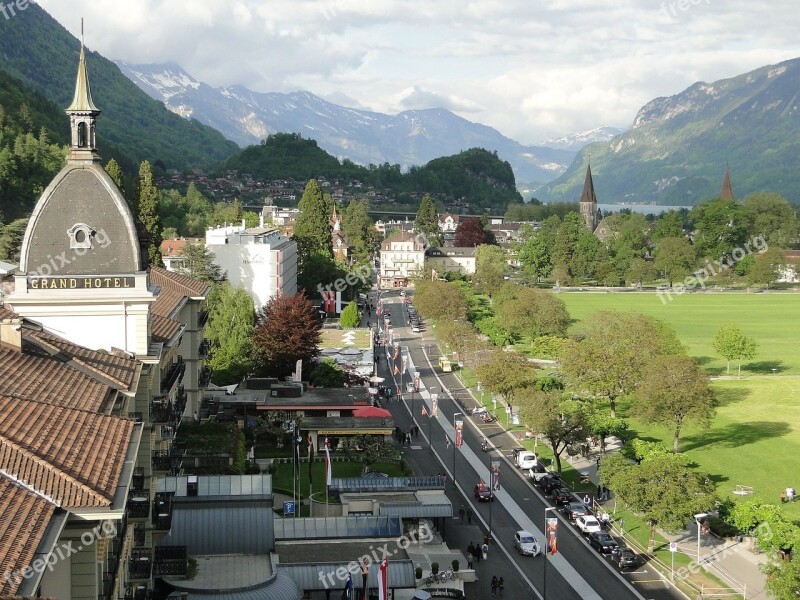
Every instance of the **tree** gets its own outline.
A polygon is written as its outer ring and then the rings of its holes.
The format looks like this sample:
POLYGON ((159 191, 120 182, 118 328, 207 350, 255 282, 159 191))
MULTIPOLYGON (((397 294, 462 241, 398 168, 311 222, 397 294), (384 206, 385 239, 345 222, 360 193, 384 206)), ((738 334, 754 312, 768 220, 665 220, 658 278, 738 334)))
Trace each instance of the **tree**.
POLYGON ((561 455, 568 447, 585 442, 590 433, 590 429, 587 406, 582 402, 566 398, 560 390, 543 391, 533 388, 526 388, 521 391, 517 397, 521 422, 532 431, 543 435, 547 438, 554 456, 557 470, 561 473, 561 455))
POLYGON ((489 243, 490 239, 485 228, 480 218, 476 217, 467 217, 460 220, 455 233, 454 246, 459 247, 474 247, 489 243))
POLYGON ((222 281, 226 279, 226 274, 222 272, 221 267, 213 262, 214 256, 212 252, 202 243, 186 243, 180 250, 179 255, 186 260, 176 262, 176 271, 182 274, 211 283, 222 281))
POLYGON ((332 202, 324 196, 316 180, 311 178, 307 184, 298 206, 300 210, 294 229, 293 238, 298 246, 298 262, 302 269, 309 257, 317 254, 328 257, 332 256, 330 219, 332 214, 332 202))
POLYGON ((159 191, 153 180, 152 168, 149 162, 145 160, 140 165, 135 205, 138 218, 144 229, 147 245, 148 263, 153 266, 163 266, 160 247, 162 240, 162 229, 159 211, 159 191))
POLYGON ((476 253, 476 271, 473 277, 473 283, 480 289, 486 293, 491 297, 496 289, 503 284, 506 267, 506 255, 504 250, 498 246, 485 244, 477 246, 476 253))
POLYGON ((256 328, 253 333, 253 341, 258 352, 257 358, 262 374, 282 377, 294 371, 297 360, 302 360, 305 365, 310 365, 312 359, 318 355, 319 349, 321 323, 318 318, 316 309, 303 293, 291 296, 283 295, 272 297, 267 304, 258 311, 256 328))
POLYGON ((684 528, 687 522, 691 522, 694 515, 709 510, 715 505, 714 484, 708 475, 689 469, 680 455, 656 456, 638 465, 629 463, 621 454, 604 457, 600 470, 600 482, 612 489, 616 497, 648 521, 650 528, 649 552, 654 551, 656 526, 670 532, 675 532, 684 528))
POLYGON ((655 268, 652 262, 641 258, 636 258, 631 261, 627 271, 625 274, 625 280, 629 283, 636 283, 640 288, 645 281, 652 281, 655 277, 655 268))
POLYGON ((437 321, 442 320, 454 320, 463 319, 467 313, 467 302, 463 292, 456 283, 437 281, 418 281, 415 286, 414 303, 417 309, 423 316, 437 321))
POLYGON ((425 194, 422 199, 414 223, 414 229, 416 233, 422 235, 426 240, 427 246, 441 246, 443 243, 443 236, 438 224, 438 213, 436 207, 429 194, 425 194))
POLYGON ((680 238, 685 237, 684 228, 684 219, 680 212, 674 210, 670 210, 660 215, 656 221, 651 237, 655 243, 667 237, 680 238))
POLYGON ((659 241, 656 248, 654 265, 657 272, 663 272, 668 281, 670 286, 677 280, 684 278, 693 270, 697 263, 695 250, 685 237, 665 237, 659 241))
POLYGON ((742 205, 727 200, 715 199, 699 203, 692 208, 690 216, 695 228, 694 241, 699 250, 700 255, 715 260, 729 258, 733 249, 743 247, 747 234, 746 219, 742 205))
POLYGON ((520 261, 522 274, 525 279, 532 282, 537 282, 551 274, 552 266, 550 252, 550 247, 547 243, 544 236, 534 235, 521 244, 516 247, 518 260, 520 261))
POLYGON ((651 359, 662 354, 680 354, 684 351, 674 331, 666 325, 654 319, 635 313, 622 313, 614 311, 599 311, 586 320, 586 330, 582 339, 567 344, 561 358, 562 368, 575 393, 588 395, 595 398, 608 398, 612 417, 616 417, 616 400, 634 392, 642 380, 644 369, 651 359))
POLYGON ((299 291, 304 291, 311 297, 317 298, 321 296, 321 289, 335 289, 331 287, 338 281, 345 281, 347 273, 343 266, 328 255, 320 254, 313 254, 304 258, 302 269, 298 268, 297 285, 299 291))
POLYGON ((369 216, 366 202, 354 199, 347 206, 342 217, 342 232, 348 243, 354 261, 358 262, 371 259, 378 243, 377 231, 372 220, 369 216))
POLYGON ((115 159, 111 158, 104 168, 114 182, 124 197, 125 196, 124 177, 122 170, 120 166, 115 159))
POLYGON ((692 422, 704 428, 708 427, 715 414, 717 400, 709 386, 707 378, 693 358, 679 355, 655 356, 645 368, 642 382, 636 391, 636 402, 634 406, 634 413, 648 423, 656 423, 673 429, 673 453, 678 453, 680 433, 685 423, 692 422))
POLYGON ((254 363, 252 358, 254 349, 251 338, 255 324, 255 313, 252 299, 245 290, 232 288, 228 283, 214 285, 207 301, 209 317, 203 332, 210 343, 210 352, 205 364, 213 371, 213 380, 218 385, 228 385, 240 382, 253 371, 254 363))
MULTIPOLYGON (((780 249, 771 246, 768 250, 753 257, 753 262, 752 266, 747 274, 748 285, 757 285, 759 284, 768 286, 780 278, 780 268, 786 264, 785 258, 780 249)), ((751 257, 754 255, 747 255, 751 257)))
POLYGON ((742 203, 748 227, 748 238, 753 239, 760 237, 772 248, 781 249, 789 248, 797 239, 800 229, 795 210, 785 198, 775 192, 763 192, 747 196, 742 203))
POLYGON ((325 358, 317 365, 316 365, 309 375, 309 383, 315 387, 332 388, 341 388, 344 386, 345 374, 343 370, 336 361, 330 358, 325 358))
POLYGON ((517 353, 503 351, 498 349, 491 352, 487 359, 475 368, 476 376, 490 393, 501 395, 510 406, 513 402, 518 391, 533 385, 536 378, 535 366, 523 356, 517 353))
POLYGON ((611 256, 615 271, 622 277, 628 270, 632 262, 637 259, 643 259, 649 246, 649 226, 644 216, 637 213, 632 214, 620 214, 616 232, 610 243, 611 256))
POLYGON ((592 406, 588 413, 588 420, 591 434, 599 440, 601 452, 605 452, 605 440, 610 436, 623 437, 628 429, 628 425, 626 421, 620 418, 613 417, 605 410, 595 406, 592 406))
POLYGON ((20 253, 21 247, 28 221, 28 219, 22 218, 13 221, 4 226, 0 222, 0 260, 7 261, 13 263, 18 263, 20 258, 20 253))
POLYGON ((375 463, 396 460, 398 456, 397 449, 390 443, 385 441, 381 436, 363 435, 347 437, 342 443, 345 456, 349 461, 360 463, 363 465, 362 474, 366 474, 375 463))
POLYGON ((752 360, 757 354, 757 344, 754 339, 745 336, 743 332, 734 323, 723 323, 716 332, 712 341, 712 346, 722 358, 726 359, 727 364, 726 373, 730 374, 730 363, 734 360, 738 362, 738 370, 739 378, 741 375, 741 364, 743 359, 752 360))
POLYGON ((767 587, 776 600, 797 600, 797 590, 800 590, 800 554, 793 552, 789 560, 773 560, 763 566, 763 570, 767 577, 767 587))
POLYGON ((351 301, 343 310, 340 316, 339 323, 342 328, 346 329, 350 329, 358 327, 360 323, 360 317, 358 307, 355 301, 351 301))
POLYGON ((541 289, 518 286, 514 297, 505 301, 498 310, 499 321, 503 327, 518 337, 527 336, 532 340, 542 335, 564 336, 570 323, 570 316, 562 299, 541 289))

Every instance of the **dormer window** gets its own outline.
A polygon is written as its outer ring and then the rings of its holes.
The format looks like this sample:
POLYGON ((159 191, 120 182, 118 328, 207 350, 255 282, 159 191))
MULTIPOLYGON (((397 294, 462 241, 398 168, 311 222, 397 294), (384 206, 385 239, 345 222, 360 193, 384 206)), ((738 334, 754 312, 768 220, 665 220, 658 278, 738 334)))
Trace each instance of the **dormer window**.
POLYGON ((92 249, 92 242, 95 232, 94 228, 82 223, 73 225, 67 232, 70 239, 70 249, 92 249))

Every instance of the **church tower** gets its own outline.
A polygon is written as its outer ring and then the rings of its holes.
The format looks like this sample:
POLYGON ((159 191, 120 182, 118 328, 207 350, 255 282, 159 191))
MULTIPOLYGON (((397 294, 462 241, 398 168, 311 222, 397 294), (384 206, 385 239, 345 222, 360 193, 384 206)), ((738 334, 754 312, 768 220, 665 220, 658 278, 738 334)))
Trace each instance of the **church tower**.
POLYGON ((101 165, 96 142, 96 122, 100 111, 92 100, 85 51, 82 41, 73 100, 66 110, 71 127, 70 148, 66 164, 45 189, 34 208, 21 245, 19 274, 15 275, 14 290, 7 300, 19 315, 30 318, 75 343, 94 349, 116 348, 143 355, 148 353, 148 322, 149 306, 154 300, 142 262, 135 221, 123 195, 101 165))
POLYGON ((579 205, 580 214, 584 221, 588 230, 593 233, 599 223, 597 201, 595 193, 590 165, 588 165, 579 205))
POLYGON ((722 190, 720 195, 720 199, 735 202, 735 199, 730 178, 730 170, 727 164, 724 176, 722 190))

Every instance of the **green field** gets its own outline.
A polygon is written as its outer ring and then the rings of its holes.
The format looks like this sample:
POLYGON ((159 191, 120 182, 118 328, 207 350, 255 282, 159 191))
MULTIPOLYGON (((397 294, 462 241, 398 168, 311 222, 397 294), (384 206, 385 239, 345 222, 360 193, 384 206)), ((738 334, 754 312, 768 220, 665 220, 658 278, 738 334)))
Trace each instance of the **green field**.
POLYGON ((743 374, 772 374, 774 368, 778 374, 800 374, 800 294, 795 292, 779 293, 716 293, 675 295, 664 304, 655 293, 585 293, 559 293, 575 323, 573 329, 580 328, 579 321, 599 310, 610 309, 643 313, 666 322, 674 327, 688 351, 709 374, 716 375, 725 373, 725 361, 717 356, 711 345, 712 339, 720 324, 726 321, 733 322, 758 343, 759 351, 756 359, 742 365, 743 374))
MULTIPOLYGON (((655 294, 633 293, 563 293, 559 296, 564 300, 574 321, 573 330, 580 328, 580 321, 595 311, 605 309, 640 312, 665 321, 674 327, 691 356, 695 356, 710 374, 724 374, 725 362, 714 355, 711 339, 720 323, 732 320, 759 343, 759 354, 755 361, 743 366, 743 379, 717 379, 711 383, 721 403, 710 430, 702 431, 689 427, 682 432, 680 449, 702 469, 713 476, 720 496, 737 498, 732 493, 737 485, 753 487, 755 497, 778 504, 780 492, 788 486, 800 488, 800 473, 796 468, 800 447, 800 342, 800 297, 790 294, 691 294, 673 297, 665 306, 655 294)), ((661 441, 671 447, 671 433, 664 428, 645 425, 630 418, 631 427, 641 438, 661 441)), ((788 518, 800 522, 800 502, 784 505, 788 518)), ((627 407, 623 402, 620 406, 620 416, 627 417, 627 407)))

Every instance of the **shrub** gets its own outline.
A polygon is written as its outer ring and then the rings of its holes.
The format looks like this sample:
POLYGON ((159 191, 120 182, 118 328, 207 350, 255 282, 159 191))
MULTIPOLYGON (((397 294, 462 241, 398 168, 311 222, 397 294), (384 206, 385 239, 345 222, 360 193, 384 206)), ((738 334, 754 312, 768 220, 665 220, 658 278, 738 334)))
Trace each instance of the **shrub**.
POLYGON ((459 567, 460 565, 458 560, 456 559, 454 559, 451 564, 452 565, 452 569, 454 572, 458 572, 459 571, 459 567))
POLYGON ((431 564, 431 571, 433 575, 434 575, 438 574, 439 570, 439 564, 438 562, 434 562, 432 563, 431 564))

